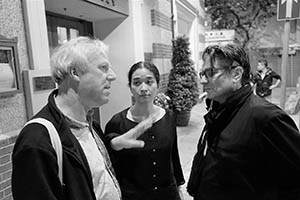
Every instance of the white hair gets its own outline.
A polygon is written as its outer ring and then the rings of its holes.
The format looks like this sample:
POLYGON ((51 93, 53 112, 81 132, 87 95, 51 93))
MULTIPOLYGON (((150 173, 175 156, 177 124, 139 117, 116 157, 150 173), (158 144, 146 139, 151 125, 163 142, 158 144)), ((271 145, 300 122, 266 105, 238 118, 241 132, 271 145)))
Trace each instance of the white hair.
POLYGON ((89 63, 91 62, 100 55, 103 55, 107 57, 108 51, 108 46, 98 39, 94 39, 87 37, 82 36, 73 39, 57 47, 53 52, 50 63, 53 77, 56 83, 60 84, 70 72, 69 68, 74 67, 78 70, 84 72, 87 68, 89 63))

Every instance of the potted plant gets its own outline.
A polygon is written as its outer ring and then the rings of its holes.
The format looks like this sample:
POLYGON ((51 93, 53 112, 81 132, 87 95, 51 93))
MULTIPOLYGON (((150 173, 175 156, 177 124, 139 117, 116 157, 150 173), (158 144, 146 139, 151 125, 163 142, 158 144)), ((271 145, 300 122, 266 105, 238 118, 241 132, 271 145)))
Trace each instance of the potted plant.
POLYGON ((177 126, 187 126, 190 118, 190 113, 193 106, 197 104, 199 95, 198 83, 196 71, 193 66, 194 64, 190 57, 191 53, 189 47, 189 39, 184 36, 180 36, 172 41, 173 47, 172 65, 173 67, 170 72, 169 76, 169 80, 167 90, 167 94, 170 98, 170 108, 175 112, 177 121, 176 119, 177 126))

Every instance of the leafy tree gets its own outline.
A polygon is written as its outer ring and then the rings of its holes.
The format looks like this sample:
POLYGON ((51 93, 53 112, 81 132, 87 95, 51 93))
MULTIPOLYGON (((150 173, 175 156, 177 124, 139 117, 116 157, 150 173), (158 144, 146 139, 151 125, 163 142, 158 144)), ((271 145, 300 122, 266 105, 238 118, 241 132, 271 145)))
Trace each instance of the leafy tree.
POLYGON ((211 29, 234 29, 236 32, 235 40, 239 43, 244 47, 248 48, 249 50, 257 48, 259 39, 262 35, 266 36, 267 33, 263 30, 267 25, 269 19, 275 16, 277 11, 277 0, 205 0, 205 5, 208 17, 211 21, 211 29))

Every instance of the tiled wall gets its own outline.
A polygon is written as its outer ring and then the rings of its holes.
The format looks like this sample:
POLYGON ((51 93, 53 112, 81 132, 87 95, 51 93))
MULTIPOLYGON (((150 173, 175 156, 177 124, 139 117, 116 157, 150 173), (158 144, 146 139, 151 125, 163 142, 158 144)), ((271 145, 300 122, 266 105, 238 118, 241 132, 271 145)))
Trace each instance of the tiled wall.
POLYGON ((160 58, 171 59, 172 57, 172 46, 167 44, 157 43, 153 43, 152 45, 153 49, 153 53, 152 58, 160 58))

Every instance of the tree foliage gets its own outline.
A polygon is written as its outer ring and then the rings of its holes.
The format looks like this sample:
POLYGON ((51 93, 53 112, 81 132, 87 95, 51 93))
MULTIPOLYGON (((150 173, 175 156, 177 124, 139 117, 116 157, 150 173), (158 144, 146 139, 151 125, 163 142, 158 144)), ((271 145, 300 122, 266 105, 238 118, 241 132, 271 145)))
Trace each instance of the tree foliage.
POLYGON ((208 17, 211 21, 211 29, 234 29, 236 33, 235 40, 239 43, 244 47, 251 49, 256 48, 258 39, 263 34, 262 30, 267 26, 268 20, 276 15, 277 4, 277 0, 205 0, 205 5, 208 17))

